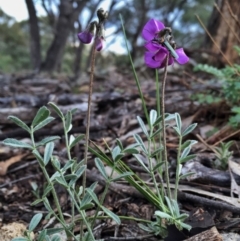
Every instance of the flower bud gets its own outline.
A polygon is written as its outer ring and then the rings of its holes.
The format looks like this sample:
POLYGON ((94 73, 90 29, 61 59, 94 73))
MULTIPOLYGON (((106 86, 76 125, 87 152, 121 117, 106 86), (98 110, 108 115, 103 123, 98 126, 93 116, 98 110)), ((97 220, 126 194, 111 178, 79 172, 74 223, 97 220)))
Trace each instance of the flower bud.
POLYGON ((99 23, 101 23, 105 21, 108 17, 108 11, 104 11, 103 8, 101 8, 97 10, 97 14, 99 21, 99 23))

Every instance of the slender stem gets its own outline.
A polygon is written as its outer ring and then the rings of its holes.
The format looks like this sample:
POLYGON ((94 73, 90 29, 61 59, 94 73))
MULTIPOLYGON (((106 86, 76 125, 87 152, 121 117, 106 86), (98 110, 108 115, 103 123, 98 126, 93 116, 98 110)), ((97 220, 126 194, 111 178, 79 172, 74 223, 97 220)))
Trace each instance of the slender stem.
POLYGON ((123 20, 121 15, 120 13, 120 18, 123 32, 124 36, 125 43, 129 58, 133 72, 134 76, 137 86, 138 90, 141 100, 145 116, 149 125, 150 125, 149 117, 146 105, 143 94, 141 89, 139 80, 134 66, 133 62, 128 45, 127 41, 126 32, 124 27, 123 20))
MULTIPOLYGON (((68 158, 69 162, 72 158, 71 159, 71 154, 69 146, 68 133, 66 128, 65 127, 65 119, 63 116, 62 120, 64 131, 65 143, 67 151, 68 158)), ((72 225, 74 222, 75 210, 75 206, 73 205, 73 201, 71 204, 72 206, 71 211, 71 215, 72 225)), ((75 184, 73 184, 73 189, 75 186, 75 184)))
MULTIPOLYGON (((86 126, 86 133, 85 138, 86 142, 85 145, 84 158, 84 162, 83 164, 87 166, 88 155, 89 139, 90 120, 91 112, 91 108, 92 92, 94 76, 95 66, 96 48, 96 37, 94 40, 93 48, 92 46, 91 60, 91 64, 90 79, 89 84, 88 103, 87 117, 86 126)), ((86 181, 86 169, 83 174, 82 186, 83 188, 83 195, 85 195, 86 181)), ((81 223, 80 240, 83 240, 83 222, 81 223)))
POLYGON ((174 194, 174 198, 177 202, 178 187, 179 181, 179 170, 180 166, 181 162, 180 164, 181 148, 182 140, 182 136, 180 136, 179 139, 178 151, 177 156, 177 162, 176 173, 175 188, 174 194))
MULTIPOLYGON (((113 175, 115 168, 116 162, 114 162, 114 165, 112 169, 111 173, 109 177, 106 181, 106 183, 103 194, 102 195, 100 201, 100 205, 104 205, 103 204, 105 198, 110 185, 111 179, 111 178, 113 175)), ((93 229, 95 222, 98 216, 98 212, 100 211, 100 206, 98 206, 93 219, 91 223, 91 228, 93 229)))
POLYGON ((167 194, 170 199, 171 199, 170 184, 169 178, 168 163, 167 153, 166 142, 166 135, 165 118, 165 89, 167 73, 167 69, 169 58, 169 54, 167 54, 166 60, 166 64, 164 70, 164 74, 162 84, 161 101, 161 105, 162 123, 162 129, 163 147, 163 157, 165 164, 165 175, 167 187, 167 194))
MULTIPOLYGON (((87 154, 88 156, 89 137, 90 122, 91 108, 92 93, 93 83, 94 77, 95 65, 96 49, 95 51, 96 43, 96 38, 94 41, 91 58, 91 64, 90 79, 89 84, 88 103, 87 117, 86 128, 86 139, 84 157, 84 165, 87 165, 87 161, 88 159, 87 154)), ((83 185, 83 195, 85 194, 86 180, 86 171, 84 171, 83 176, 82 187, 83 185)))

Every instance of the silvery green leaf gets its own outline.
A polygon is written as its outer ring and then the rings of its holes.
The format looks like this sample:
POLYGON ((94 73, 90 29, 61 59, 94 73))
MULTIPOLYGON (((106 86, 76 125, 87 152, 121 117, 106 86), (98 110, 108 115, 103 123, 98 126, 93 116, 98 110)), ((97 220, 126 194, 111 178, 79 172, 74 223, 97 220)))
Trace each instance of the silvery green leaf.
POLYGON ((50 111, 44 106, 40 108, 37 113, 33 120, 31 125, 33 126, 31 127, 35 127, 36 126, 43 121, 49 117, 50 113, 50 111))
POLYGON ((111 155, 112 153, 112 157, 114 161, 117 155, 118 156, 121 152, 121 150, 119 146, 115 146, 114 149, 113 148, 111 155))
POLYGON ((41 140, 40 142, 36 143, 36 147, 43 146, 45 146, 47 143, 52 142, 61 138, 58 136, 49 136, 51 137, 47 137, 41 140))
POLYGON ((146 127, 144 123, 141 118, 142 117, 137 116, 137 119, 142 130, 145 135, 149 138, 149 135, 146 127))
POLYGON ((10 241, 29 241, 29 239, 24 237, 17 237, 15 238, 14 238, 10 241))
POLYGON ((75 160, 70 160, 66 162, 66 163, 61 170, 63 172, 64 172, 68 169, 72 167, 71 166, 75 163, 75 160))
POLYGON ((42 198, 46 197, 51 190, 52 190, 52 186, 49 184, 44 190, 42 198))
POLYGON ((41 231, 38 236, 37 241, 44 241, 45 239, 46 234, 47 236, 47 230, 45 229, 41 231))
POLYGON ((150 113, 149 117, 150 125, 153 126, 157 119, 157 111, 155 110, 151 110, 150 113))
POLYGON ((181 179, 185 179, 187 177, 195 174, 195 172, 191 172, 184 174, 179 177, 181 179))
POLYGON ((14 116, 8 116, 8 120, 9 119, 15 123, 17 125, 28 132, 30 135, 31 131, 30 128, 21 120, 18 118, 14 116))
POLYGON ((137 225, 143 230, 149 233, 151 233, 153 230, 147 226, 143 225, 144 224, 140 223, 137 225))
POLYGON ((181 133, 179 129, 177 128, 179 127, 173 126, 173 128, 176 132, 178 135, 179 136, 181 136, 181 133))
POLYGON ((151 139, 158 135, 159 135, 159 134, 162 130, 162 128, 160 128, 154 132, 150 137, 151 139))
POLYGON ((51 214, 52 210, 51 206, 47 198, 45 197, 43 200, 44 205, 47 210, 48 210, 51 214))
POLYGON ((124 153, 131 154, 137 154, 140 152, 135 148, 127 148, 123 150, 124 153))
POLYGON ((181 150, 182 150, 191 145, 191 140, 186 140, 181 146, 181 150))
POLYGON ((180 163, 183 163, 190 160, 195 158, 197 156, 194 154, 190 155, 189 155, 184 158, 180 158, 180 163))
POLYGON ((76 174, 79 179, 84 172, 86 168, 86 165, 82 165, 76 172, 75 174, 76 174))
POLYGON ((123 150, 123 146, 121 140, 117 138, 116 140, 117 144, 120 148, 122 150, 123 150))
POLYGON ((135 174, 131 172, 126 172, 122 174, 116 177, 117 178, 112 178, 111 181, 112 182, 116 181, 122 178, 124 178, 135 174))
POLYGON ((166 196, 165 195, 165 199, 167 203, 167 205, 169 209, 171 214, 174 215, 174 209, 173 204, 171 199, 170 199, 166 196))
POLYGON ((38 199, 36 200, 30 204, 32 205, 30 206, 34 206, 44 201, 42 199, 38 199))
POLYGON ((197 124, 198 123, 193 123, 195 124, 192 124, 185 129, 182 135, 183 136, 185 136, 190 133, 196 128, 197 124))
POLYGON ((189 153, 191 149, 191 146, 188 146, 188 147, 184 149, 181 155, 180 160, 186 157, 189 153))
POLYGON ((182 168, 182 164, 179 164, 178 174, 176 175, 180 175, 181 173, 182 168))
POLYGON ((175 117, 175 114, 171 114, 167 113, 165 115, 165 121, 167 121, 175 119, 176 115, 175 117))
POLYGON ((68 133, 71 129, 72 127, 72 126, 71 122, 72 124, 72 115, 71 111, 68 111, 65 117, 66 121, 65 124, 65 128, 68 133))
POLYGON ((133 155, 137 160, 139 163, 144 169, 147 173, 150 173, 150 170, 148 168, 143 162, 139 156, 140 155, 134 154, 133 155))
POLYGON ((54 144, 53 142, 49 142, 48 144, 47 142, 44 152, 44 165, 46 166, 48 163, 53 153, 54 148, 54 144))
POLYGON ((72 135, 70 136, 70 150, 72 148, 84 138, 86 136, 83 134, 78 135, 80 136, 75 137, 72 135), (72 136, 74 138, 71 139, 72 136))
POLYGON ((156 150, 152 153, 151 152, 151 157, 155 157, 157 155, 161 152, 162 152, 163 148, 163 146, 162 146, 156 150))
POLYGON ((188 230, 189 231, 190 231, 192 227, 189 225, 185 223, 181 222, 181 227, 188 230))
POLYGON ((64 117, 63 113, 62 112, 57 105, 52 102, 49 102, 48 105, 50 105, 60 118, 63 119, 64 117))
POLYGON ((147 148, 146 148, 144 143, 142 139, 138 134, 135 134, 133 135, 135 140, 139 145, 145 154, 148 154, 147 148))
POLYGON ((41 166, 44 166, 44 162, 43 158, 39 152, 37 151, 39 150, 34 149, 32 152, 35 157, 36 157, 38 161, 41 166))
POLYGON ((52 164, 58 172, 61 172, 61 165, 57 157, 56 156, 52 156, 51 160, 52 164))
MULTIPOLYGON (((86 193, 83 198, 80 205, 80 209, 84 209, 82 208, 87 204, 91 203, 92 199, 92 197, 88 194, 90 193, 86 193)), ((91 189, 93 192, 96 187, 97 183, 97 182, 93 183, 88 189, 91 189)))
POLYGON ((189 215, 185 213, 180 214, 177 218, 176 216, 176 220, 179 220, 184 221, 187 217, 188 219, 189 215))
POLYGON ((121 221, 119 217, 111 211, 103 206, 101 206, 102 210, 111 218, 119 225, 121 224, 121 221))
POLYGON ((180 115, 177 113, 175 113, 175 119, 177 127, 180 133, 181 136, 182 123, 180 115))
POLYGON ((164 212, 162 212, 158 210, 159 211, 155 211, 154 215, 158 216, 164 219, 171 219, 172 217, 168 214, 164 212))
POLYGON ((65 180, 67 181, 73 179, 77 179, 77 175, 73 174, 68 174, 64 176, 65 180))
MULTIPOLYGON (((48 235, 45 237, 45 241, 51 241, 50 237, 48 235)), ((50 212, 49 214, 51 214, 50 212)), ((47 214, 47 216, 48 216, 48 215, 47 214)), ((49 217, 49 219, 50 219, 50 218, 49 217)))
POLYGON ((42 121, 37 125, 33 128, 33 130, 34 132, 42 128, 51 122, 56 118, 53 117, 47 117, 46 119, 42 121))
POLYGON ((95 206, 94 204, 90 202, 90 203, 85 204, 80 206, 80 210, 84 210, 91 209, 95 206))
POLYGON ((97 196, 92 190, 87 188, 86 190, 94 201, 97 205, 100 205, 100 203, 97 196))
POLYGON ((106 181, 108 178, 108 177, 104 166, 102 162, 99 158, 95 158, 95 164, 98 169, 106 181))
POLYGON ((57 171, 51 176, 50 181, 53 182, 54 182, 55 178, 61 176, 61 173, 58 171, 57 171))
POLYGON ((123 155, 125 154, 121 153, 115 157, 114 161, 117 162, 123 158, 125 156, 123 155))
POLYGON ((61 241, 61 239, 59 235, 57 234, 56 234, 51 237, 51 241, 61 241))
POLYGON ((49 228, 44 230, 46 230, 47 235, 51 235, 57 233, 58 233, 64 230, 64 228, 49 228))
POLYGON ((32 146, 24 142, 11 138, 8 138, 4 140, 3 143, 3 144, 14 147, 20 148, 24 148, 31 149, 32 151, 33 147, 32 146))
POLYGON ((166 162, 162 162, 158 163, 155 167, 154 165, 153 172, 154 172, 166 162))
POLYGON ((67 188, 68 188, 68 185, 64 178, 61 176, 57 177, 55 177, 55 180, 64 187, 67 188))
POLYGON ((39 214, 35 214, 31 220, 29 226, 29 228, 28 228, 31 233, 33 230, 34 230, 41 220, 43 216, 43 214, 41 213, 37 213, 39 214))
POLYGON ((160 124, 162 120, 162 116, 160 116, 162 115, 158 116, 153 126, 159 125, 160 124))

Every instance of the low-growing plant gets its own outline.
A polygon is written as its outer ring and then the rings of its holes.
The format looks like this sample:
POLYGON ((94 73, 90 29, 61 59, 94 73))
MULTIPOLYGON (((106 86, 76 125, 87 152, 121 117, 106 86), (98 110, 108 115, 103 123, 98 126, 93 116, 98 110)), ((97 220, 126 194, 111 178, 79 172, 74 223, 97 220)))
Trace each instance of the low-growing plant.
MULTIPOLYGON (((239 126, 240 120, 238 107, 240 103, 240 64, 234 64, 230 66, 229 65, 221 69, 205 64, 199 64, 194 67, 194 71, 202 71, 210 74, 217 78, 216 81, 220 82, 221 89, 219 93, 204 93, 193 96, 194 99, 198 99, 200 102, 202 101, 208 104, 215 102, 219 102, 223 98, 232 108, 233 115, 229 117, 229 122, 231 126, 235 127, 239 126)), ((240 48, 236 46, 234 47, 240 56, 240 48)))
MULTIPOLYGON (((39 232, 36 241, 60 241, 58 233, 64 229, 68 240, 81 241, 95 240, 93 230, 96 219, 101 218, 112 218, 119 226, 121 221, 119 216, 102 205, 111 182, 124 178, 128 183, 134 187, 156 208, 154 221, 137 219, 141 228, 156 235, 167 236, 167 225, 174 225, 180 230, 184 228, 189 230, 192 228, 184 222, 188 215, 181 212, 177 201, 178 187, 180 179, 192 174, 181 175, 182 164, 195 156, 189 153, 196 141, 192 140, 183 141, 183 137, 187 136, 196 126, 195 122, 183 130, 181 118, 178 113, 170 114, 165 113, 165 87, 167 75, 167 67, 175 61, 181 64, 188 63, 188 58, 181 47, 176 50, 176 44, 173 39, 171 29, 163 25, 160 21, 153 19, 149 20, 143 29, 142 35, 146 42, 145 46, 147 50, 144 57, 146 66, 155 69, 156 76, 156 94, 157 98, 156 109, 148 111, 128 47, 124 26, 122 21, 123 30, 130 61, 138 89, 147 123, 140 116, 136 117, 143 134, 133 134, 135 143, 125 148, 119 138, 116 142, 116 146, 112 149, 106 144, 107 153, 93 142, 89 147, 90 111, 95 59, 95 50, 99 51, 103 48, 104 38, 104 31, 103 24, 108 14, 102 9, 98 9, 97 13, 100 22, 92 22, 87 29, 78 35, 81 42, 87 44, 94 40, 89 88, 87 123, 85 139, 85 149, 84 160, 77 162, 71 155, 71 149, 83 139, 85 135, 74 136, 69 134, 72 127, 72 117, 76 110, 70 110, 64 114, 58 106, 50 101, 49 105, 62 122, 68 160, 62 166, 58 156, 54 154, 55 142, 61 137, 55 136, 45 138, 39 142, 35 142, 35 132, 54 120, 49 109, 45 106, 39 109, 30 126, 13 115, 8 118, 30 134, 31 144, 14 139, 5 139, 4 144, 14 147, 30 149, 38 162, 46 181, 43 193, 39 193, 37 186, 33 184, 33 193, 38 197, 32 205, 43 203, 48 213, 45 219, 53 217, 61 224, 60 228, 45 229, 39 232), (177 159, 176 178, 173 196, 171 190, 169 174, 169 163, 167 155, 166 128, 174 128, 179 140, 177 159), (89 151, 96 156, 95 164, 105 180, 105 188, 100 200, 94 192, 97 183, 93 183, 90 187, 86 187, 86 173, 87 157, 89 151), (56 185, 61 185, 67 192, 71 200, 72 208, 70 224, 66 222, 56 189, 56 185), (151 182, 147 183, 136 174, 130 168, 122 159, 130 153, 150 177, 151 182), (160 93, 159 75, 158 70, 164 68, 162 84, 160 93), (87 217, 86 210, 94 208, 96 209, 94 217, 87 217), (104 168, 104 163, 113 169, 109 176, 104 168), (56 170, 51 176, 46 169, 50 165, 56 170), (80 233, 75 235, 73 227, 81 225, 80 233), (83 181, 80 187, 78 181, 81 177, 83 181), (76 212, 80 214, 80 218, 75 219, 76 212), (40 150, 40 146, 44 146, 44 154, 40 150), (50 197, 53 197, 54 207, 50 201, 50 197), (114 171, 118 173, 117 177, 113 175, 114 171)), ((33 241, 30 234, 39 223, 42 217, 40 213, 33 217, 25 237, 17 238, 13 241, 33 241)), ((122 219, 129 219, 136 220, 134 217, 122 217, 122 219)))

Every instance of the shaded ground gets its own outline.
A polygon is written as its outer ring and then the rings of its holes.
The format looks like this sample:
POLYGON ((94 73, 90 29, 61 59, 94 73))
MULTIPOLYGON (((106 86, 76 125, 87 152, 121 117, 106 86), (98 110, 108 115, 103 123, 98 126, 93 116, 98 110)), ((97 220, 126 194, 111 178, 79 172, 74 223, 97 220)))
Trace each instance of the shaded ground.
MULTIPOLYGON (((228 171, 217 170, 215 166, 216 157, 211 150, 222 141, 235 140, 232 150, 235 162, 239 160, 239 133, 226 125, 230 109, 224 102, 205 106, 196 101, 192 101, 191 96, 202 91, 211 89, 217 90, 221 86, 210 84, 183 71, 178 71, 178 74, 169 73, 166 91, 166 112, 171 113, 180 112, 184 127, 197 121, 198 125, 196 130, 186 138, 198 140, 198 144, 194 146, 193 153, 197 154, 196 158, 185 165, 185 171, 193 171, 197 174, 189 180, 183 180, 179 188, 179 200, 184 211, 190 214, 189 223, 194 227, 191 234, 182 234, 182 237, 175 229, 170 233, 177 236, 170 236, 168 240, 185 240, 188 235, 193 235, 216 226, 218 231, 230 231, 239 232, 239 223, 240 205, 237 198, 230 198, 232 179, 228 171), (220 129, 215 134, 209 135, 209 131, 215 128, 220 129)), ((0 141, 8 137, 27 140, 29 137, 26 132, 20 130, 6 118, 10 115, 16 115, 25 122, 29 124, 40 107, 51 101, 55 102, 64 111, 74 108, 79 108, 73 119, 72 134, 85 133, 85 118, 87 107, 88 78, 83 77, 78 85, 74 86, 69 79, 59 76, 55 78, 43 76, 11 76, 1 75, 0 79, 1 85, 0 108, 0 118, 1 128, 0 141)), ((94 84, 90 138, 104 149, 103 137, 110 147, 115 146, 115 139, 119 138, 125 147, 133 143, 132 135, 135 133, 142 134, 136 119, 137 114, 144 119, 141 103, 136 85, 131 73, 113 69, 106 73, 97 72, 94 84)), ((32 207, 31 203, 35 200, 32 190, 32 185, 37 184, 41 193, 44 182, 43 176, 34 157, 29 153, 23 150, 14 149, 1 145, 0 160, 0 220, 3 225, 14 221, 28 223, 34 214, 40 212, 46 215, 46 210, 42 204, 32 207)), ((128 187, 126 182, 122 181, 112 185, 105 201, 105 206, 119 215, 146 219, 150 220, 155 210, 151 205, 134 190, 128 187)), ((134 221, 124 221, 117 231, 115 223, 108 221, 101 221, 101 225, 96 230, 98 237, 108 241, 115 233, 117 237, 136 237, 136 240, 159 240, 142 231, 134 221)), ((155 91, 154 73, 148 72, 144 69, 140 69, 141 86, 149 110, 154 109, 156 104, 155 91)), ((171 164, 170 173, 171 183, 174 183, 175 168, 178 140, 172 129, 167 129, 167 140, 169 160, 171 164)), ((100 195, 105 184, 100 175, 94 166, 94 156, 89 157, 87 182, 90 184, 95 181, 100 182, 95 192, 100 195)), ((63 136, 61 124, 58 119, 41 131, 37 132, 36 141, 50 135, 56 135, 63 136)), ((130 155, 125 161, 141 178, 147 181, 149 177, 130 155)), ((67 161, 66 150, 62 139, 56 143, 55 155, 58 155, 63 165, 67 161)), ((57 190, 65 213, 70 213, 70 203, 66 192, 59 186, 57 190)), ((83 159, 83 142, 75 148, 73 154, 79 161, 83 159)), ((43 220, 39 229, 54 226, 43 220)), ((236 182, 240 183, 239 175, 234 173, 236 182)), ((55 171, 49 164, 48 170, 51 174, 55 171)), ((236 185, 233 193, 239 193, 236 185)), ((80 231, 77 226, 75 232, 80 231)))

